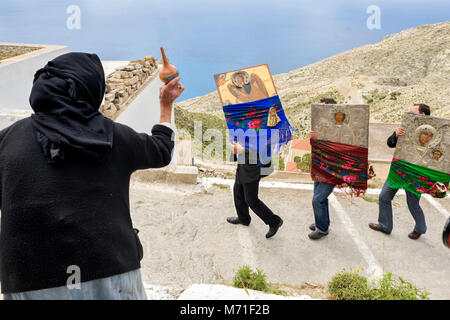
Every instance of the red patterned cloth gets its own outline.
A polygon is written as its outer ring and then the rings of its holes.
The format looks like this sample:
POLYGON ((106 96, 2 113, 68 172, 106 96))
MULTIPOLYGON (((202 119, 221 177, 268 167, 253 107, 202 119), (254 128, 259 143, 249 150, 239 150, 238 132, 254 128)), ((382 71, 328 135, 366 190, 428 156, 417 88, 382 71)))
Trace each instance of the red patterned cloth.
POLYGON ((364 194, 367 188, 368 168, 368 149, 362 147, 315 139, 311 139, 312 153, 312 159, 311 176, 313 181, 321 182, 339 186, 345 184, 350 188, 350 193, 357 196, 364 194))

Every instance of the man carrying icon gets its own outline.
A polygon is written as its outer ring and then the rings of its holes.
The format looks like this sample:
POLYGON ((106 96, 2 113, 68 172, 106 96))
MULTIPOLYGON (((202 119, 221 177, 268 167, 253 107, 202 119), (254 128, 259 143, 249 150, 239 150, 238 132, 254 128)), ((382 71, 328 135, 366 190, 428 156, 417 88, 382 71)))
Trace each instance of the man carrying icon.
MULTIPOLYGON (((374 230, 387 234, 391 233, 393 228, 393 224, 392 201, 398 190, 390 187, 386 181, 379 196, 379 213, 378 224, 374 223, 369 223, 369 227, 374 230)), ((408 234, 409 239, 418 240, 422 234, 426 233, 427 228, 423 211, 419 204, 420 198, 409 191, 405 189, 406 193, 407 203, 410 212, 415 222, 414 230, 408 234)), ((396 148, 398 137, 405 135, 405 128, 400 127, 387 139, 387 145, 391 148, 396 148)), ((430 107, 424 104, 416 104, 411 108, 411 112, 418 114, 429 116, 430 114, 430 107)), ((427 143, 431 139, 429 133, 419 136, 419 142, 423 144, 427 143)))

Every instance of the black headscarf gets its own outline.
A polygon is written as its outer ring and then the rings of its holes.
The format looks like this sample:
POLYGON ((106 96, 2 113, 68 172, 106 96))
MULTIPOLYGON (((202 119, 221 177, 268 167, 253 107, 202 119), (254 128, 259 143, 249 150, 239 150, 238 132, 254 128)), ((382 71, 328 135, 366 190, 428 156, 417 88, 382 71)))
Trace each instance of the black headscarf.
POLYGON ((36 72, 30 97, 30 104, 35 113, 31 116, 33 125, 36 130, 37 138, 45 155, 49 162, 57 162, 75 155, 93 160, 100 161, 108 150, 112 148, 113 132, 113 122, 102 115, 98 110, 101 104, 105 90, 105 78, 103 68, 98 56, 94 54, 80 53, 69 53, 60 56, 51 61, 43 68, 36 72))

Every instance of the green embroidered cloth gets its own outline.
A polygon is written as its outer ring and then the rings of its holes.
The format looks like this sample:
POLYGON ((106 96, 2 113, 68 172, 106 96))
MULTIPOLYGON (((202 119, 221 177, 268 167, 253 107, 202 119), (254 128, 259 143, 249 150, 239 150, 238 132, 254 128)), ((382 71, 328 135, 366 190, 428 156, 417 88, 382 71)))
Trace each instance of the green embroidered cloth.
MULTIPOLYGON (((394 158, 391 163, 391 166, 387 181, 390 188, 395 189, 404 189, 420 197, 424 193, 430 193, 434 184, 437 182, 443 183, 448 188, 450 180, 450 175, 446 173, 397 159, 394 158)), ((446 191, 439 196, 443 199, 446 195, 446 191)))

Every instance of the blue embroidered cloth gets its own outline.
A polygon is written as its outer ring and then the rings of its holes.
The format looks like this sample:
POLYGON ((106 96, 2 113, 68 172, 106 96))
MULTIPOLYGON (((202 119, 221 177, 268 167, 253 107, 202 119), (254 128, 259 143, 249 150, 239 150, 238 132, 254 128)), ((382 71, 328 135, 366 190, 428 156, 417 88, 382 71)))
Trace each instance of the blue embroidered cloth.
POLYGON ((290 124, 287 119, 278 96, 271 97, 251 102, 224 106, 223 109, 229 132, 230 143, 236 141, 247 148, 257 151, 260 158, 260 164, 265 163, 266 160, 271 157, 273 152, 278 153, 282 145, 286 144, 290 141, 295 130, 290 124))

